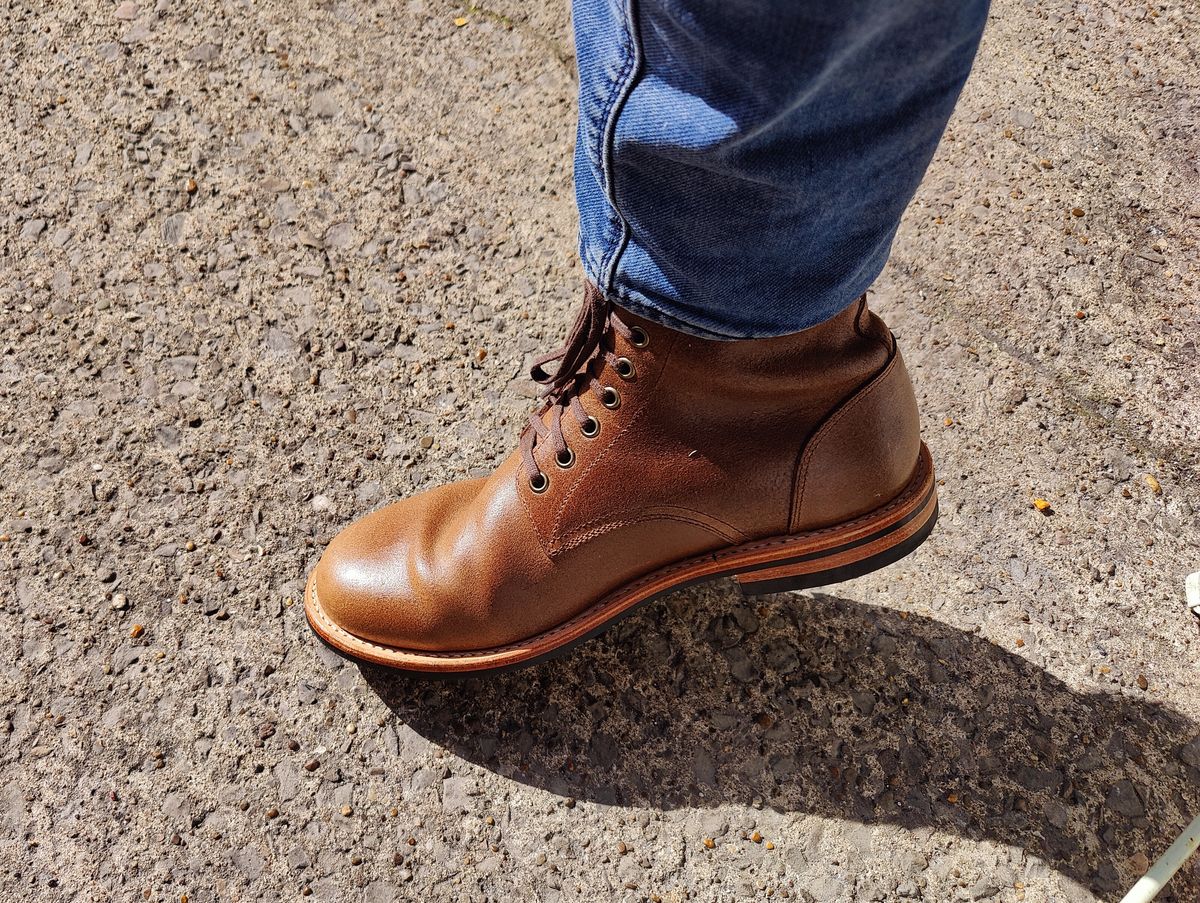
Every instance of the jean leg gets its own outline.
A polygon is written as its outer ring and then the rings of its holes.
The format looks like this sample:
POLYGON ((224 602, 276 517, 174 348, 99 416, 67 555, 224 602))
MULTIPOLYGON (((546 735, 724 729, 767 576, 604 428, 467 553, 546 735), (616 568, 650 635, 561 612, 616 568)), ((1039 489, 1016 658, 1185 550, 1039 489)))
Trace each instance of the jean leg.
POLYGON ((589 279, 606 290, 612 286, 612 271, 627 234, 627 225, 617 212, 612 173, 613 133, 619 112, 627 98, 641 65, 640 45, 635 37, 632 0, 573 0, 573 21, 579 79, 578 124, 574 164, 575 191, 580 222, 580 256, 589 279))
POLYGON ((987 13, 987 0, 845 0, 837 5, 807 0, 574 0, 580 79, 580 125, 576 156, 576 186, 581 226, 581 253, 586 273, 614 302, 656 321, 700 335, 723 338, 764 337, 798 331, 829 318, 863 292, 883 268, 900 219, 936 147, 972 63, 987 13))

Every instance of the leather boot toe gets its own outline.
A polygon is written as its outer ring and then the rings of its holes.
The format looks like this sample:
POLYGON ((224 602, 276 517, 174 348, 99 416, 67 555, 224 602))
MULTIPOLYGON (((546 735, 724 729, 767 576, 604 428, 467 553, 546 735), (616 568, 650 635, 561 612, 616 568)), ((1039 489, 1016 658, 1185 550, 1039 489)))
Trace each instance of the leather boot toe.
POLYGON ((449 587, 435 570, 452 565, 448 557, 435 554, 442 515, 449 510, 460 510, 470 504, 482 479, 446 485, 417 497, 388 505, 352 523, 334 538, 319 561, 310 583, 326 618, 347 634, 384 646, 417 649, 439 649, 478 629, 468 607, 444 591, 449 587))

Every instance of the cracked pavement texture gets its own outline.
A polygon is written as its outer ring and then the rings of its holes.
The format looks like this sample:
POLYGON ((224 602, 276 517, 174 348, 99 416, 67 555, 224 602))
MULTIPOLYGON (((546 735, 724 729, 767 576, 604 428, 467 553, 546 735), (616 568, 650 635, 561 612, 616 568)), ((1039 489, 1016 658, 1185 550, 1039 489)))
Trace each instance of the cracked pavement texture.
MULTIPOLYGON (((340 525, 388 500, 490 468, 509 451, 532 400, 526 362, 561 341, 580 295, 571 182, 574 88, 567 5, 499 0, 482 9, 437 2, 7 2, 0 24, 0 579, 0 762, 0 861, 4 900, 867 900, 1115 901, 1200 809, 1200 632, 1183 605, 1183 575, 1200 567, 1200 310, 1197 303, 1199 12, 1195 4, 997 0, 975 71, 871 300, 900 336, 941 478, 942 521, 930 541, 904 562, 837 588, 745 601, 726 583, 675 593, 560 661, 486 681, 423 683, 344 663, 313 640, 298 603, 306 571, 340 525)), ((1183 869, 1159 899, 1190 902, 1200 896, 1200 858, 1183 869)))

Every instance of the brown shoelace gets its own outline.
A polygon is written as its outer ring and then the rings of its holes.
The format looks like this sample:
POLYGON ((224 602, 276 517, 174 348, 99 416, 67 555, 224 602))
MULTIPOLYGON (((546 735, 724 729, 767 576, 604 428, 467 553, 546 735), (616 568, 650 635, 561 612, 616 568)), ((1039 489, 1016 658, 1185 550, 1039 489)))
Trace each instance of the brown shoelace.
POLYGON ((619 395, 614 388, 603 386, 593 371, 593 364, 600 360, 607 363, 627 379, 631 376, 620 373, 618 364, 623 360, 604 342, 611 329, 639 347, 645 344, 645 332, 636 327, 629 327, 617 316, 611 303, 592 285, 588 282, 583 304, 565 344, 561 349, 536 360, 530 370, 531 379, 544 386, 540 393, 541 401, 521 436, 520 447, 524 469, 535 491, 544 491, 549 479, 540 470, 534 456, 534 450, 538 443, 550 440, 557 463, 564 468, 573 465, 574 456, 563 435, 562 415, 568 409, 575 418, 583 435, 592 439, 598 432, 600 424, 585 411, 578 397, 583 391, 590 390, 606 407, 615 408, 614 399, 619 403, 619 395), (555 361, 559 362, 554 373, 548 373, 543 367, 555 361), (543 418, 548 410, 550 414, 548 425, 543 418))

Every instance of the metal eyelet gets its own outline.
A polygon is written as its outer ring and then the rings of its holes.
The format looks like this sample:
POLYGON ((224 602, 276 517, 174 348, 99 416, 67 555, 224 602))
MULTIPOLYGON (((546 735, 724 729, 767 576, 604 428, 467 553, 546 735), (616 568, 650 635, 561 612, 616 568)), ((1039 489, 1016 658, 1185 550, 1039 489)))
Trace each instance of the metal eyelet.
POLYGON ((561 452, 555 456, 555 461, 558 466, 563 469, 568 469, 574 465, 575 461, 575 454, 569 447, 565 451, 565 458, 561 452))
POLYGON ((632 345, 637 348, 644 348, 649 345, 650 339, 645 330, 637 326, 630 327, 631 334, 629 340, 632 345))
POLYGON ((589 416, 580 427, 580 433, 585 438, 592 439, 599 435, 601 427, 600 423, 595 417, 589 416))
POLYGON ((529 488, 536 494, 542 494, 549 488, 549 478, 543 473, 539 473, 529 479, 529 488))
POLYGON ((603 389, 601 399, 603 406, 611 410, 615 410, 620 407, 621 401, 619 392, 613 386, 605 386, 603 389))
POLYGON ((627 381, 633 379, 636 375, 636 370, 632 361, 625 357, 620 357, 615 361, 614 368, 619 377, 627 381))

